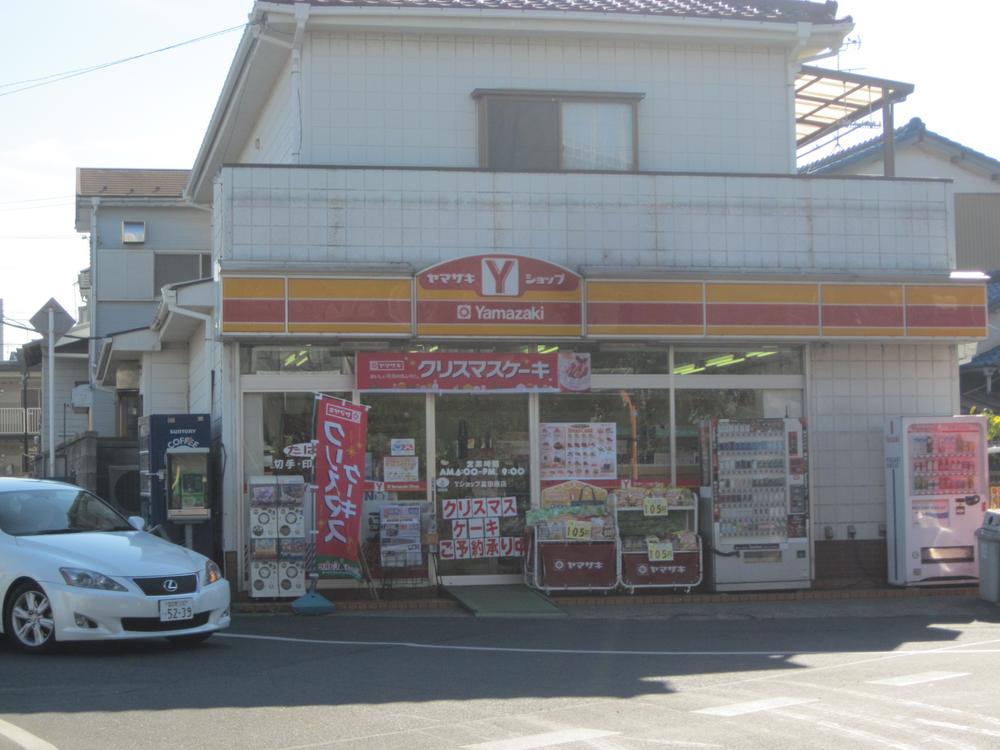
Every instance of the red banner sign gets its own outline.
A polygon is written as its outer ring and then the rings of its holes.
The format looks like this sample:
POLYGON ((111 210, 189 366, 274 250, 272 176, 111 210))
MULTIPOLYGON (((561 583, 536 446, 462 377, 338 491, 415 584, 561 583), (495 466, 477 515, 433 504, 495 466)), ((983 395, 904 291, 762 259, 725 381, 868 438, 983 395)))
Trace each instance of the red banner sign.
POLYGON ((364 462, 367 439, 367 408, 344 400, 320 395, 316 401, 315 422, 316 453, 315 458, 316 510, 316 565, 320 577, 345 577, 362 578, 360 559, 360 523, 365 486, 364 477, 364 462))
POLYGON ((357 388, 362 391, 391 392, 405 391, 438 393, 457 392, 534 392, 588 391, 590 387, 590 355, 585 353, 560 352, 547 354, 443 353, 357 353, 357 388))

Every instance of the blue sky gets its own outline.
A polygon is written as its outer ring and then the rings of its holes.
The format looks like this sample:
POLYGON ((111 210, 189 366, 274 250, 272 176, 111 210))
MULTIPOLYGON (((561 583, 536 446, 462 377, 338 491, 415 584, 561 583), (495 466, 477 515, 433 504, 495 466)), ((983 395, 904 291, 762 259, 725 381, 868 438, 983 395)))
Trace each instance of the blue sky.
MULTIPOLYGON (((0 48, 0 290, 6 316, 23 322, 54 296, 74 317, 80 301, 75 285, 79 271, 88 266, 87 242, 74 232, 73 196, 76 167, 190 168, 240 37, 236 32, 51 85, 5 95, 17 86, 3 85, 124 58, 244 23, 252 0, 49 0, 44 3, 10 3, 5 7, 4 38, 0 48)), ((999 158, 1000 142, 996 134, 1000 108, 989 85, 996 31, 1000 26, 1000 1, 983 0, 843 0, 839 15, 851 15, 857 25, 850 44, 840 56, 816 63, 916 84, 915 93, 896 109, 897 126, 918 115, 932 131, 999 158)), ((34 336, 8 327, 4 329, 4 359, 12 348, 34 336)))

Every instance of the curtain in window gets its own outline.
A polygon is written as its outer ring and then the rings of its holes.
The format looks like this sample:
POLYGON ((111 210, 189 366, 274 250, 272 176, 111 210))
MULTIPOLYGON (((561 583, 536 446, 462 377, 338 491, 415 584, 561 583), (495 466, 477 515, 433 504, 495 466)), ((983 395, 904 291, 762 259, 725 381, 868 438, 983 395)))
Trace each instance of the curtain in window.
POLYGON ((564 102, 562 109, 562 166, 566 169, 588 169, 631 170, 633 165, 632 141, 632 105, 626 104, 595 102, 564 102))

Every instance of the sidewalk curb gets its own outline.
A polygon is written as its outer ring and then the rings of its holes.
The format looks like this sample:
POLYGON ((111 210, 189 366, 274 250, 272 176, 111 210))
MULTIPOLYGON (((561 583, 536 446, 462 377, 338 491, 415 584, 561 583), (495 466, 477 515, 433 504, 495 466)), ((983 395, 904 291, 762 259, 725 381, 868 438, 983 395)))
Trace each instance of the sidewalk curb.
MULTIPOLYGON (((979 596, 978 587, 961 586, 944 588, 895 588, 858 590, 830 589, 777 592, 745 592, 690 594, 625 595, 563 596, 556 594, 549 597, 559 607, 606 607, 631 606, 750 603, 889 599, 912 599, 934 597, 974 598, 979 596)), ((462 609, 455 600, 444 598, 412 599, 411 600, 347 601, 331 600, 339 612, 397 611, 402 610, 443 610, 452 611, 462 609)), ((243 602, 233 601, 232 610, 234 614, 292 614, 291 602, 243 602)))

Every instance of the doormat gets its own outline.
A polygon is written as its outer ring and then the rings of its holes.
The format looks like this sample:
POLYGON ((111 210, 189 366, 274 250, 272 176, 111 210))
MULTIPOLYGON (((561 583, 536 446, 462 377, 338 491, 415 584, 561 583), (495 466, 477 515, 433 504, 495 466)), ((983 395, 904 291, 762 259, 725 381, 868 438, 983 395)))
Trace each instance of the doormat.
POLYGON ((568 614, 557 607, 543 595, 523 585, 484 585, 480 586, 446 586, 444 591, 477 617, 564 617, 568 614))

